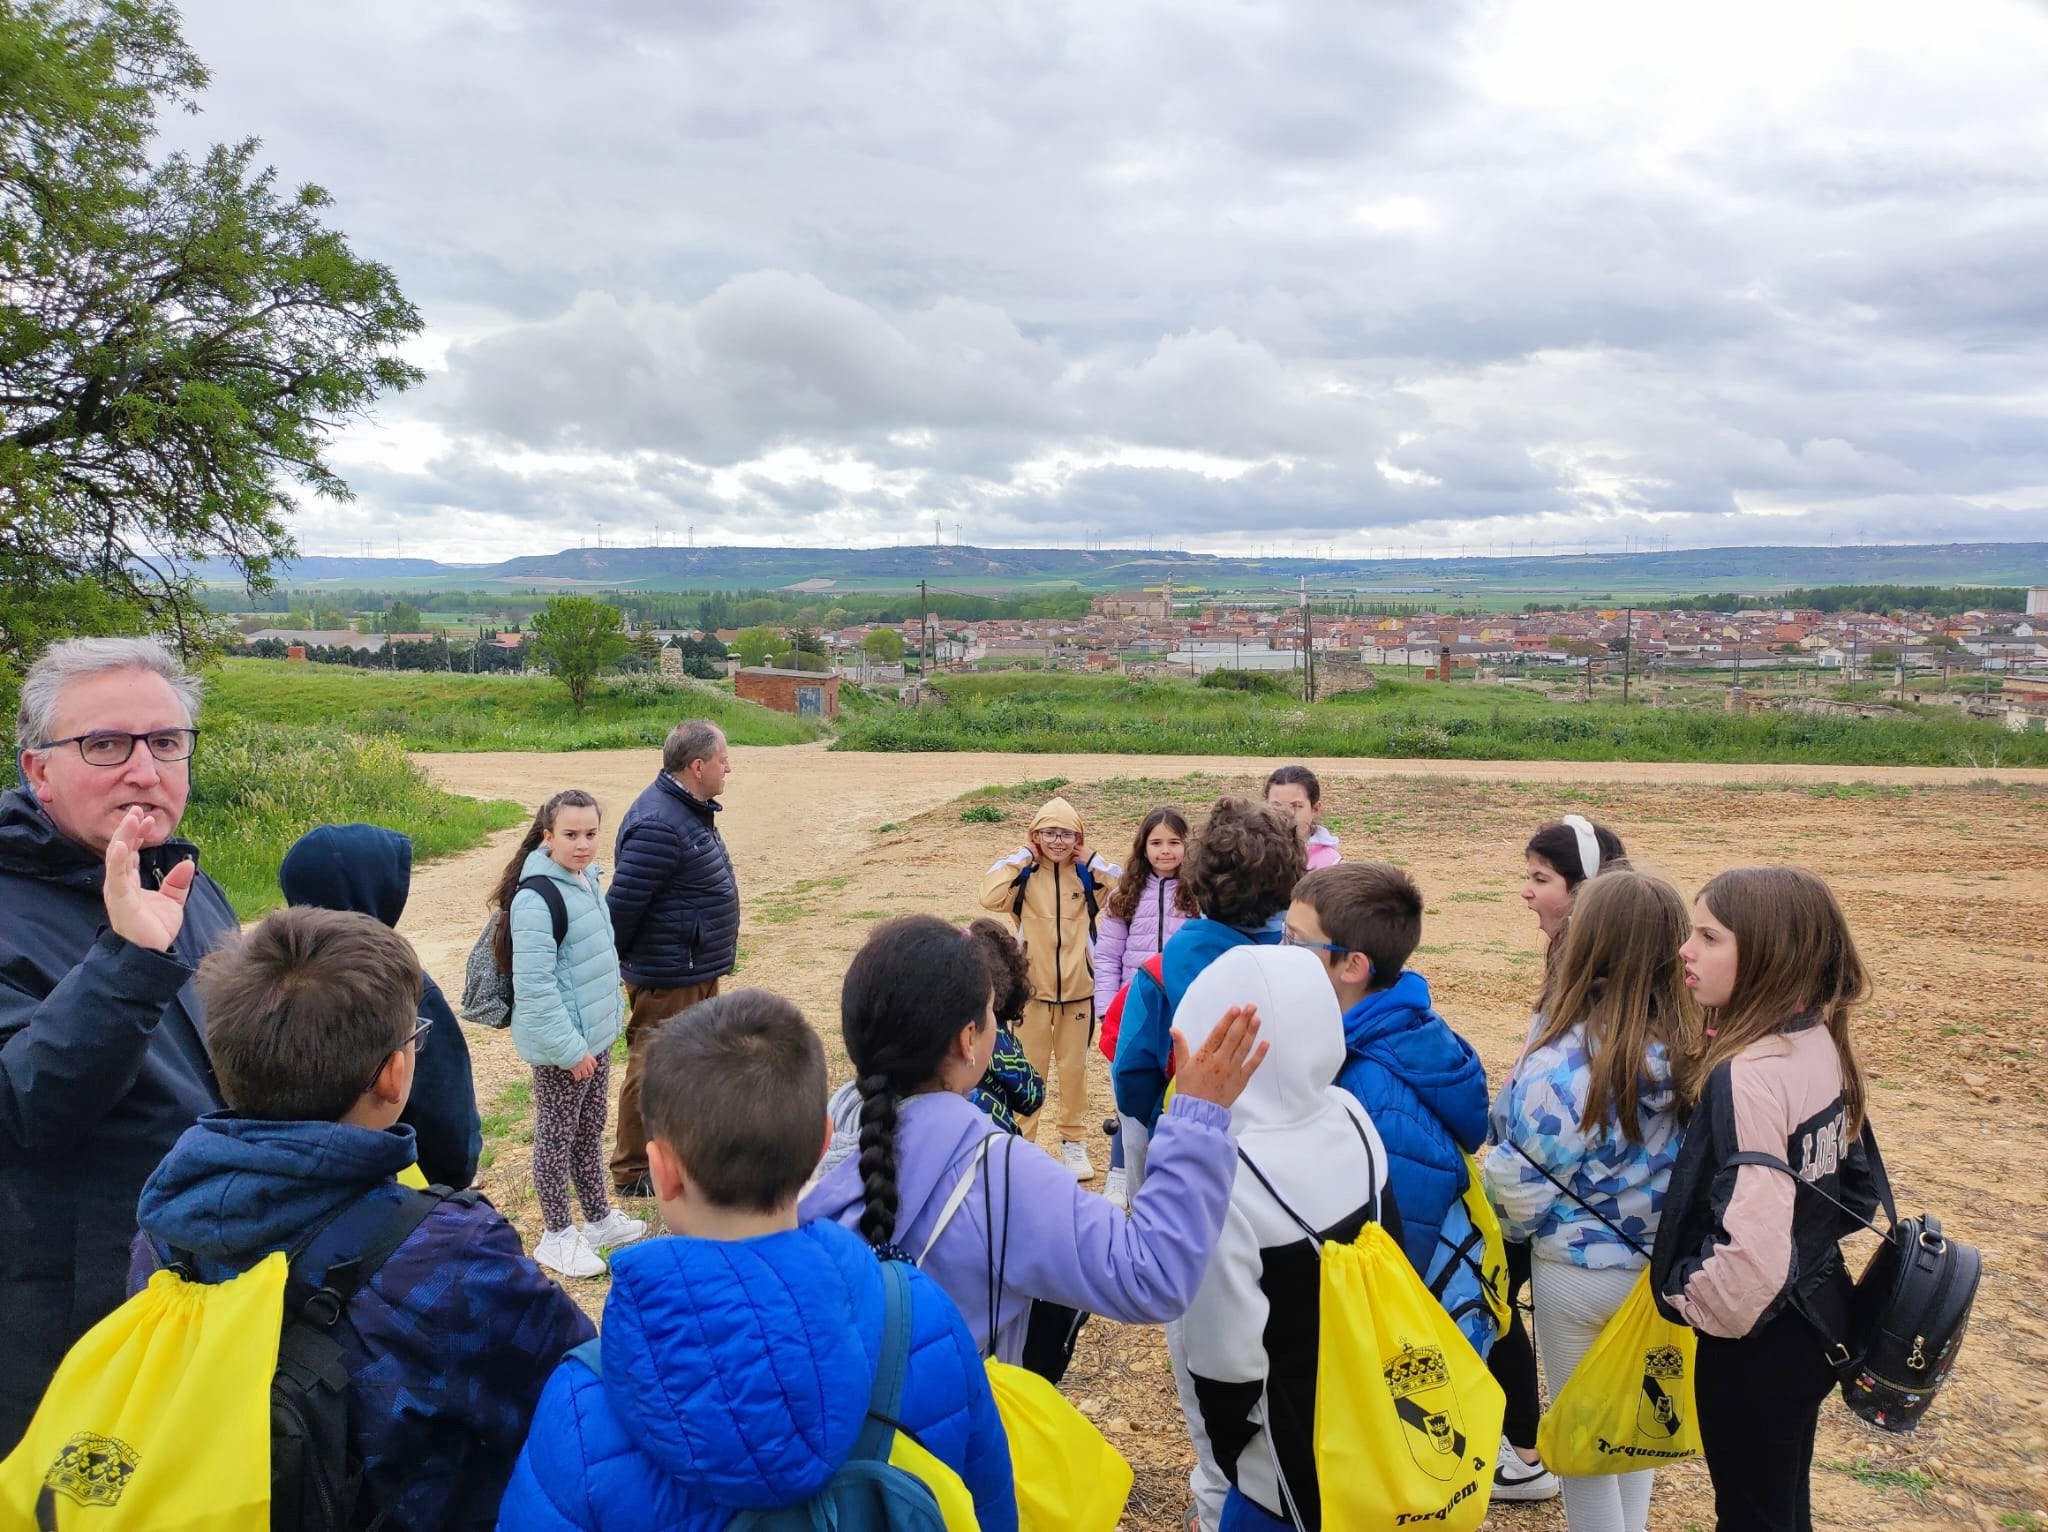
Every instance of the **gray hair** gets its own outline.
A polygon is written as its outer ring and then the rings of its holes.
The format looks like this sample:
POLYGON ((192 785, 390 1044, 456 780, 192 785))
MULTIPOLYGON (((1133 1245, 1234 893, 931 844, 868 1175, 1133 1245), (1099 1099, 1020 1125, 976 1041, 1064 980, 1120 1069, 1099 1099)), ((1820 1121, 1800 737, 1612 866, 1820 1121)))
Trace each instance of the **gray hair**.
POLYGON ((105 674, 126 670, 143 671, 163 678, 183 702, 188 725, 196 726, 201 703, 202 685, 167 648, 152 638, 89 637, 62 641, 51 646, 28 670, 21 689, 16 727, 17 749, 23 752, 36 750, 50 739, 62 694, 71 685, 105 674))
POLYGON ((713 756, 725 741, 723 731, 709 719, 689 719, 681 722, 670 732, 664 744, 662 760, 664 773, 681 774, 692 762, 713 756))

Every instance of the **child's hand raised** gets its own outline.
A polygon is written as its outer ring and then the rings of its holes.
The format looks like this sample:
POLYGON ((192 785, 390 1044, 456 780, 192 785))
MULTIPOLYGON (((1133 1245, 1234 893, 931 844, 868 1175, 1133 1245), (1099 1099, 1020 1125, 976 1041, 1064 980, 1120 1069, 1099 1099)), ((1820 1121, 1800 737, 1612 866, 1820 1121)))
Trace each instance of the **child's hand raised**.
POLYGON ((1255 1043, 1260 1025, 1255 1004, 1229 1008, 1199 1051, 1192 1051, 1180 1030, 1172 1030, 1175 1058, 1175 1088, 1178 1095, 1210 1101, 1227 1108, 1234 1104, 1270 1049, 1267 1043, 1255 1043))

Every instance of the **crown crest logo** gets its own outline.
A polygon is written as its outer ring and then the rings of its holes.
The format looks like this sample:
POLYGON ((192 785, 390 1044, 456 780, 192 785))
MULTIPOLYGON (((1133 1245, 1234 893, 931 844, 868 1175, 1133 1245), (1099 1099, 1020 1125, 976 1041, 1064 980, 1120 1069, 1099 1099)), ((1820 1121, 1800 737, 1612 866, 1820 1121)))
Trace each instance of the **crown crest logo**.
POLYGON ((1448 1370, 1440 1350, 1433 1347, 1419 1348, 1405 1344, 1403 1349, 1384 1367, 1384 1375, 1391 1392, 1396 1398, 1403 1398, 1425 1389, 1448 1385, 1448 1370))
POLYGON ((1645 1354, 1645 1375, 1657 1379, 1682 1379, 1685 1371, 1683 1356, 1677 1348, 1669 1345, 1658 1347, 1645 1354))

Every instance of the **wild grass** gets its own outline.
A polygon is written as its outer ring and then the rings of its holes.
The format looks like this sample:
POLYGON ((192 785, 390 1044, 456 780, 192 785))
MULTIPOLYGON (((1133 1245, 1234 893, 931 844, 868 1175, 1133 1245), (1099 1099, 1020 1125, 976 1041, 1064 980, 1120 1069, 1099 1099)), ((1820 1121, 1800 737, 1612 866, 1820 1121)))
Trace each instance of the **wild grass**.
POLYGON ((659 745, 677 722, 686 717, 710 717, 736 745, 780 745, 818 739, 826 732, 815 722, 739 700, 711 684, 645 674, 610 678, 596 684, 583 714, 573 712, 562 684, 547 677, 366 670, 238 658, 226 661, 208 678, 208 711, 217 716, 276 724, 322 724, 366 735, 391 735, 410 750, 456 752, 496 750, 566 751, 659 745))
POLYGON ((180 830, 200 847, 203 868, 221 883, 239 915, 250 919, 281 903, 276 871, 287 848, 310 828, 326 823, 371 822, 411 836, 415 863, 472 847, 493 831, 521 822, 527 811, 516 803, 473 799, 436 788, 395 739, 360 736, 317 724, 291 726, 220 719, 209 714, 193 764, 192 800, 180 830))
POLYGON ((1019 674, 944 679, 942 707, 873 710, 844 720, 835 750, 1065 752, 1081 747, 1109 753, 1743 762, 1951 766, 2048 766, 2048 733, 2010 734, 1995 724, 1946 713, 1869 720, 1778 712, 1739 715, 1700 709, 1558 702, 1526 690, 1462 682, 1449 685, 1383 679, 1374 690, 1344 694, 1313 704, 1203 688, 1182 680, 1019 674))

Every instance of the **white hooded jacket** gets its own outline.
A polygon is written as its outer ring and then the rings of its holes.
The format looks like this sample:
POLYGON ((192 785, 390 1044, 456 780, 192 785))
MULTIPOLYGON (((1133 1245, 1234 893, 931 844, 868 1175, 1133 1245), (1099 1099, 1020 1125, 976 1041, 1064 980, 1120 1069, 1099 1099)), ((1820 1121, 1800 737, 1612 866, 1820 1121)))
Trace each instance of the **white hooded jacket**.
POLYGON ((1191 1040, 1208 1035, 1230 1006, 1256 1005, 1269 1054, 1231 1110, 1231 1129, 1242 1153, 1229 1211, 1200 1290, 1184 1321, 1185 1357, 1202 1417, 1191 1424, 1231 1483, 1268 1513, 1309 1529, 1322 1525, 1312 1443, 1321 1256, 1301 1225, 1314 1227, 1319 1238, 1349 1242, 1376 1215, 1399 1240, 1399 1220, 1386 1187, 1387 1153, 1361 1104, 1332 1083, 1345 1057, 1342 1014, 1324 967, 1308 950, 1251 945, 1228 951, 1196 977, 1176 1013, 1176 1026, 1191 1040))

